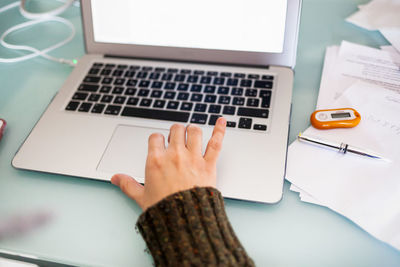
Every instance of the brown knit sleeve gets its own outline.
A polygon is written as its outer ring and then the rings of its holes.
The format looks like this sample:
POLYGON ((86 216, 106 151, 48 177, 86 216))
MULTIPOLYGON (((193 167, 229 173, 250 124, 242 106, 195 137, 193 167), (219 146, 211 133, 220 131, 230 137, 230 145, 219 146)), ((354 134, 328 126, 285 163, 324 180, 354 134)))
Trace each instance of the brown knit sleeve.
POLYGON ((153 257, 156 266, 254 266, 253 261, 249 257, 240 243, 233 230, 227 218, 221 194, 217 189, 209 187, 196 188, 176 193, 167 197, 153 206, 147 209, 138 219, 137 226, 145 241, 153 257))

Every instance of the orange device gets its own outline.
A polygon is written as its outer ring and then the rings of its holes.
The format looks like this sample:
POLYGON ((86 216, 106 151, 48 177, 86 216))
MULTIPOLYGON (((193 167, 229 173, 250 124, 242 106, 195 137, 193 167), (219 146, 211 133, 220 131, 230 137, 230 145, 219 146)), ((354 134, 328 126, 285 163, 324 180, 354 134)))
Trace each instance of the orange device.
POLYGON ((339 109, 335 109, 317 110, 313 112, 310 118, 312 126, 319 129, 347 128, 354 127, 358 125, 361 119, 360 115, 355 109, 351 108, 341 108, 339 109))

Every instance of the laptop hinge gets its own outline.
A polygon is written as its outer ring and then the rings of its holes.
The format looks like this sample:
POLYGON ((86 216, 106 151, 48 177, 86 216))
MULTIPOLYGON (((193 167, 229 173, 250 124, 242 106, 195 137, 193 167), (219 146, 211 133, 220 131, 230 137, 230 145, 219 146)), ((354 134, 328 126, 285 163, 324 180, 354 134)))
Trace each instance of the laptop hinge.
POLYGON ((190 63, 208 65, 230 66, 245 67, 260 68, 265 69, 269 69, 269 65, 262 66, 258 65, 242 64, 227 63, 215 62, 192 61, 188 60, 177 60, 169 59, 149 58, 133 57, 125 56, 105 55, 103 56, 106 58, 127 59, 145 60, 152 61, 174 62, 179 63, 190 63))

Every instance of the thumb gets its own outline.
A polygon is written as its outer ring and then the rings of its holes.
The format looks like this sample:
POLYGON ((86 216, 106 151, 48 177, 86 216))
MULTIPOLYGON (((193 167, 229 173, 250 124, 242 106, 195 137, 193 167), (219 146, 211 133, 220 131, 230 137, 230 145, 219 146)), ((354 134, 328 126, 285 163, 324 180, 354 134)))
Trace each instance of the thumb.
POLYGON ((139 183, 133 178, 130 176, 123 174, 115 174, 111 179, 111 183, 119 187, 125 195, 126 195, 130 198, 136 201, 139 206, 144 210, 143 201, 144 186, 139 183))

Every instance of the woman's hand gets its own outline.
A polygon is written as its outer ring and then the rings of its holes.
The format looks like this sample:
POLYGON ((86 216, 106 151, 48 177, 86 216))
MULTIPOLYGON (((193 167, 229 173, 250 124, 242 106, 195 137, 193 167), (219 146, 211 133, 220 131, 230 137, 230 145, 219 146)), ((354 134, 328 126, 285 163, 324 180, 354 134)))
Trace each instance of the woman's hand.
POLYGON ((123 174, 117 174, 112 177, 111 182, 115 185, 119 186, 125 194, 137 202, 144 211, 164 198, 179 191, 190 189, 196 186, 201 187, 216 187, 216 163, 221 149, 226 127, 226 120, 222 117, 217 120, 212 136, 209 141, 204 155, 202 155, 202 132, 200 128, 194 125, 189 125, 185 128, 183 125, 177 124, 172 125, 168 139, 169 146, 166 149, 165 145, 164 136, 158 133, 154 133, 149 137, 148 146, 148 152, 145 171, 145 185, 143 186, 131 177, 123 174))

